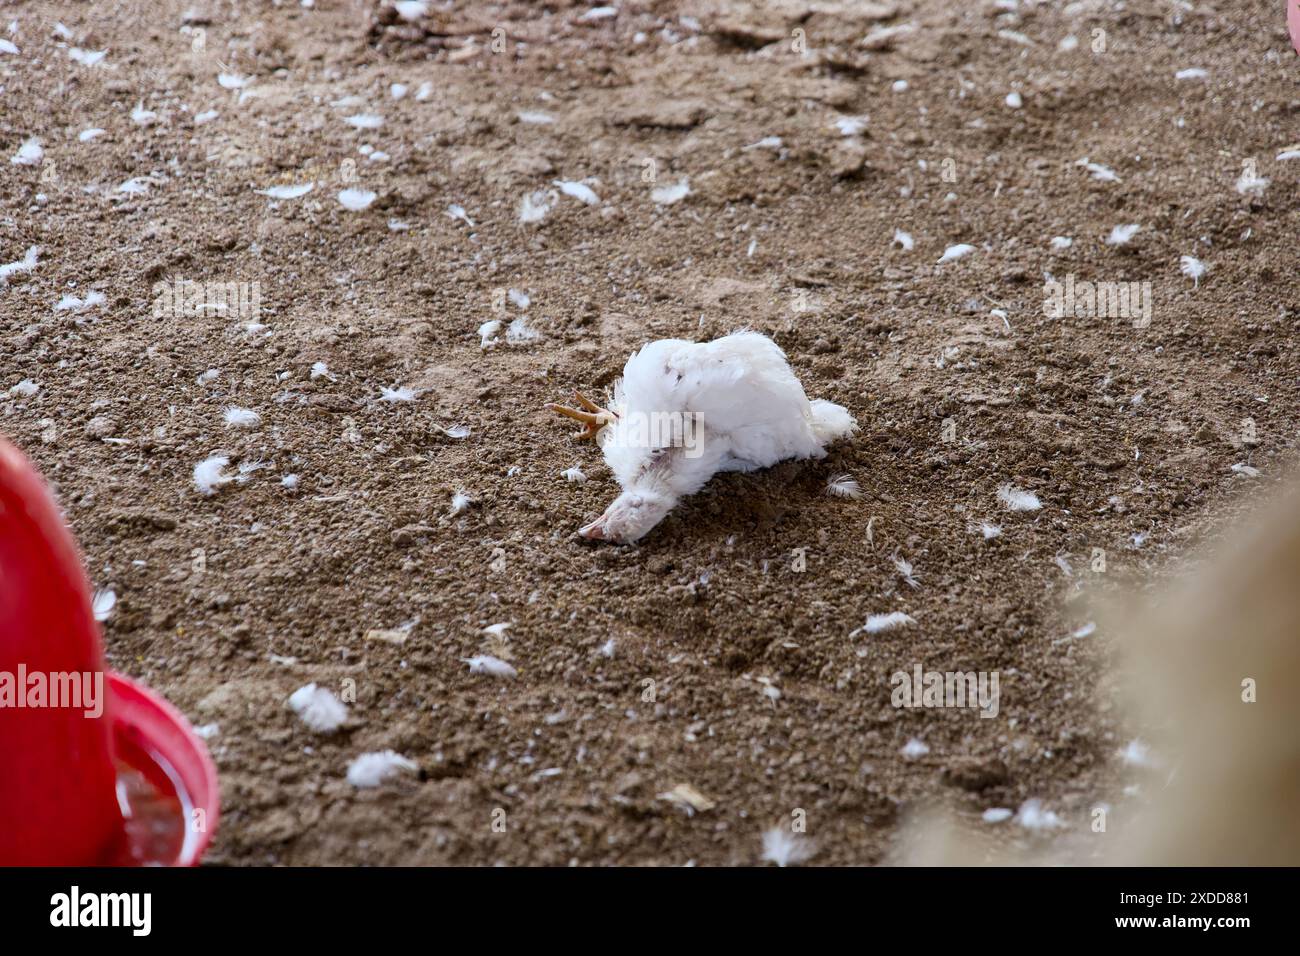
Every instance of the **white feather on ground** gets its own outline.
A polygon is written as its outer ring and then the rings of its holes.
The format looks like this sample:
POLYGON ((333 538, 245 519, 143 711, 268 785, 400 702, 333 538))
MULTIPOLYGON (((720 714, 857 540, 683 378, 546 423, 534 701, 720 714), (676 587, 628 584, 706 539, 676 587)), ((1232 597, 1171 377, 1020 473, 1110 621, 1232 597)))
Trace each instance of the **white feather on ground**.
POLYGON ((507 329, 506 336, 507 344, 515 346, 531 343, 542 339, 541 333, 530 327, 524 318, 520 317, 513 320, 507 329))
POLYGON ((1181 271, 1183 275, 1189 278, 1193 278, 1195 283, 1195 287, 1199 289, 1199 281, 1207 273, 1207 267, 1205 263, 1194 257, 1185 255, 1180 258, 1181 271))
POLYGON ((869 615, 863 626, 851 632, 848 636, 851 638, 862 632, 870 634, 878 633, 917 623, 913 617, 901 611, 897 611, 884 614, 869 615))
POLYGON ((1004 484, 997 490, 997 496, 1007 509, 1014 511, 1032 511, 1041 509, 1041 503, 1037 496, 1031 492, 1016 488, 1009 484, 1004 484))
POLYGON ((217 488, 234 480, 234 476, 225 474, 223 470, 230 462, 227 456, 215 455, 203 460, 195 466, 193 474, 193 481, 200 493, 211 496, 217 488))
POLYGON ((250 428, 258 426, 261 422, 261 415, 255 411, 235 406, 229 406, 224 413, 223 418, 227 427, 250 428))
POLYGON ((88 128, 78 133, 78 140, 81 142, 90 142, 108 132, 102 128, 88 128))
POLYGON ((1117 174, 1110 168, 1100 164, 1091 161, 1086 157, 1075 163, 1089 172, 1095 180, 1103 182, 1117 182, 1121 181, 1117 174))
POLYGON ((558 198, 554 191, 538 190, 525 194, 520 201, 518 216, 520 222, 526 224, 533 224, 541 222, 550 212, 558 198))
POLYGON ((907 585, 915 590, 920 587, 919 583, 914 576, 914 568, 912 564, 902 557, 894 557, 893 562, 897 571, 907 585))
POLYGON ((979 531, 985 540, 990 540, 999 536, 1003 533, 1000 526, 987 522, 981 522, 978 526, 979 531))
POLYGON ((1174 79, 1181 81, 1197 79, 1203 79, 1208 77, 1208 71, 1202 68, 1189 68, 1177 71, 1174 79))
POLYGON ((54 307, 55 311, 67 311, 72 310, 79 311, 105 304, 107 300, 104 293, 97 291, 92 291, 83 299, 71 294, 63 296, 54 307))
POLYGON ((314 682, 297 689, 288 699, 287 704, 310 729, 318 733, 329 734, 334 732, 347 721, 347 710, 343 703, 328 689, 320 687, 314 682))
POLYGON ((40 247, 34 245, 29 247, 21 260, 5 264, 0 264, 0 286, 7 284, 9 277, 14 274, 31 272, 38 266, 40 247))
POLYGON ((1141 226, 1137 224, 1122 224, 1114 227, 1106 238, 1105 243, 1112 246, 1120 246, 1128 244, 1140 230, 1141 226))
POLYGON ((816 846, 802 834, 797 834, 780 825, 762 833, 762 860, 773 863, 780 867, 800 864, 812 858, 816 852, 816 846))
POLYGON ((1155 768, 1156 763, 1148 747, 1140 739, 1134 739, 1127 744, 1125 748, 1118 753, 1126 765, 1144 768, 1155 768))
POLYGON ((1053 251, 1063 251, 1072 247, 1073 241, 1072 237, 1057 236, 1050 241, 1050 245, 1053 251))
POLYGON ((480 337, 480 348, 485 350, 496 344, 499 341, 497 336, 503 324, 500 320, 491 320, 479 326, 477 333, 480 337))
POLYGON ((380 400, 389 403, 405 403, 414 401, 418 395, 417 391, 409 387, 401 386, 395 388, 381 387, 381 391, 380 400))
POLYGON ((93 67, 102 62, 108 50, 96 51, 85 50, 77 47, 70 47, 67 52, 69 58, 84 66, 93 67))
POLYGON ((1004 822, 1012 817, 1015 813, 1011 810, 1006 808, 991 808, 983 811, 982 818, 984 822, 994 824, 1004 822))
POLYGON ((461 660, 469 665, 470 674, 474 674, 505 678, 515 678, 518 672, 511 664, 492 655, 477 655, 461 660))
POLYGON ((1063 825, 1061 820, 1054 812, 1045 810, 1040 800, 1035 798, 1025 801, 1020 807, 1015 819, 1022 827, 1032 830, 1041 830, 1058 828, 1063 825))
POLYGON ((900 229, 896 229, 894 235, 893 242, 901 247, 904 252, 911 252, 914 248, 914 240, 912 235, 900 229))
POLYGON ((340 191, 337 195, 337 201, 349 211, 362 211, 369 207, 378 196, 375 192, 362 189, 351 188, 340 191))
POLYGON ((912 738, 900 749, 900 754, 906 759, 916 759, 930 754, 930 747, 922 741, 917 738, 912 738))
POLYGON ((359 113, 344 118, 344 122, 353 127, 360 130, 373 130, 382 127, 384 123, 384 118, 378 114, 359 113))
POLYGON ((346 777, 349 783, 358 788, 374 788, 404 772, 413 772, 418 770, 417 764, 391 750, 365 753, 356 758, 349 764, 346 777))
POLYGON ((1270 183, 1270 179, 1260 176, 1250 167, 1244 169, 1236 185, 1236 190, 1240 194, 1254 198, 1261 198, 1270 183))
POLYGON ((11 159, 11 165, 37 165, 41 163, 44 157, 44 151, 40 139, 33 137, 23 142, 17 152, 11 159))
POLYGON ((40 389, 40 385, 30 379, 23 379, 9 389, 9 395, 17 397, 33 397, 40 389))
POLYGON ((826 494, 836 497, 855 499, 860 498, 862 493, 858 482, 848 475, 840 475, 831 478, 826 487, 826 494))
POLYGON ((302 197, 313 191, 316 182, 312 181, 303 184, 285 185, 278 185, 255 191, 276 200, 289 200, 302 197))
POLYGON ((582 472, 580 467, 576 465, 560 473, 569 483, 584 483, 588 480, 586 475, 582 472))
POLYGON ((102 622, 108 619, 112 614, 117 602, 116 593, 111 589, 102 589, 95 592, 92 601, 92 608, 94 619, 98 622, 102 622))
POLYGON ((663 206, 675 204, 691 194, 688 180, 683 179, 675 184, 660 186, 651 191, 651 200, 657 205, 663 206))
POLYGON ((468 495, 462 492, 457 492, 453 495, 449 511, 449 516, 455 516, 467 511, 473 503, 473 499, 468 495))
POLYGON ((557 180, 552 183, 564 194, 579 200, 585 204, 590 205, 599 204, 600 199, 592 189, 581 182, 557 180))
POLYGON ((946 250, 942 256, 938 261, 938 265, 958 260, 967 256, 976 251, 975 247, 969 244, 963 244, 950 245, 946 250))

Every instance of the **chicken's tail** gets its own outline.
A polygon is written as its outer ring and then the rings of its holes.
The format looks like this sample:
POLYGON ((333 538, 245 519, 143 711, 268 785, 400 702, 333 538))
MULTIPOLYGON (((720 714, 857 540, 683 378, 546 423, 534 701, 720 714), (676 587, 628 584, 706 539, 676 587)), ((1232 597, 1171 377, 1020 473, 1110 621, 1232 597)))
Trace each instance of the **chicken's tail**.
POLYGON ((823 446, 854 433, 858 427, 854 418, 845 407, 825 400, 815 400, 811 402, 812 423, 816 439, 823 446))

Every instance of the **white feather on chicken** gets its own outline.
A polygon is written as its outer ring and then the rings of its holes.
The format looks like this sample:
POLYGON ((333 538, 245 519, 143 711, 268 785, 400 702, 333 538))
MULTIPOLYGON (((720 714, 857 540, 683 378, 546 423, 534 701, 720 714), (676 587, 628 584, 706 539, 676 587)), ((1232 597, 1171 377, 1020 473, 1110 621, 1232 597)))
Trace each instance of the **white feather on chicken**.
POLYGON ((701 489, 714 474, 723 471, 754 471, 788 459, 822 458, 828 444, 855 431, 856 423, 846 408, 823 400, 809 401, 779 345, 760 333, 743 330, 705 344, 667 338, 645 345, 628 359, 609 410, 578 396, 582 410, 548 406, 552 410, 581 421, 588 427, 580 436, 597 438, 605 460, 624 491, 598 519, 580 530, 583 537, 627 543, 640 539, 661 521, 681 499, 701 489))

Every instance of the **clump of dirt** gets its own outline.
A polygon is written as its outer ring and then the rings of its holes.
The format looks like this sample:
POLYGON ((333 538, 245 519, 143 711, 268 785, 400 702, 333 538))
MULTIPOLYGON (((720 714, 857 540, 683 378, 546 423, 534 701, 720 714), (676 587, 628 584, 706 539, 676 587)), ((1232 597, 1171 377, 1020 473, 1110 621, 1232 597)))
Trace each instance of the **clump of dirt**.
POLYGON ((628 2, 608 16, 584 4, 440 4, 410 23, 386 4, 126 3, 112 9, 27 2, 17 9, 16 55, 0 55, 0 130, 10 155, 36 136, 44 159, 5 165, 0 262, 40 257, 0 287, 0 424, 55 484, 94 581, 120 597, 105 630, 110 664, 161 689, 206 731, 223 779, 224 822, 209 859, 221 863, 755 863, 764 830, 803 818, 819 864, 872 863, 886 858, 903 814, 926 803, 946 803, 968 819, 1035 799, 1075 832, 1134 775, 1116 756, 1133 734, 1113 705, 1107 629, 1089 630, 1095 598, 1149 576, 1278 475, 1296 443, 1295 164, 1274 158, 1295 140, 1294 62, 1280 12, 1261 0, 1168 3, 842 3, 628 2), (630 351, 654 337, 713 337, 747 324, 785 348, 809 395, 848 405, 863 427, 824 460, 717 478, 635 548, 587 547, 573 534, 616 494, 599 458, 541 405, 613 381, 630 351), (999 673, 999 711, 894 707, 893 674, 925 670, 999 673), (1045 314, 1048 281, 1149 283, 1150 315, 1045 314), (284 705, 295 688, 313 681, 355 699, 339 734, 313 736, 284 705), (421 772, 368 791, 345 782, 349 759, 387 748, 411 758, 421 772), (195 464, 217 454, 235 479, 203 496, 192 483, 195 464), (462 659, 485 652, 511 661, 515 680, 471 674, 462 659), (1009 511, 997 495, 1005 484, 1038 496, 1040 510, 1009 511), (863 487, 858 500, 826 495, 827 480, 847 473, 863 487), (868 616, 894 612, 915 623, 856 635, 868 616), (600 199, 593 206, 559 193, 555 181, 584 181, 600 199), (229 406, 259 412, 255 427, 226 425, 229 406), (312 192, 280 200, 257 191, 312 182, 312 192), (536 192, 545 217, 521 223, 521 203, 536 192), (375 194, 366 209, 345 209, 342 190, 375 194), (1105 242, 1117 224, 1142 227, 1126 245, 1105 242), (707 799, 697 807, 669 797, 683 783, 707 799), (1182 274, 1182 255, 1209 266, 1199 281, 1182 274), (570 484, 559 474, 577 463, 593 480, 570 484), (936 266, 959 243, 970 254, 936 266))

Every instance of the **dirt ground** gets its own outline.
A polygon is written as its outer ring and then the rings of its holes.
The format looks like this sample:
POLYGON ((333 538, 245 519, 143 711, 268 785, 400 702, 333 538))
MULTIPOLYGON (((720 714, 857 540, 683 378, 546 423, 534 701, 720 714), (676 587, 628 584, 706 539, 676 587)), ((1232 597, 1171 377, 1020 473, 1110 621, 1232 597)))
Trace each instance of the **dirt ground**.
POLYGON ((208 860, 218 864, 757 864, 764 830, 805 818, 815 865, 885 862, 910 811, 940 803, 1000 840, 1050 839, 1015 823, 982 824, 981 813, 1037 799, 1063 821, 1056 837, 1087 831, 1090 807, 1123 804, 1143 777, 1118 755, 1135 735, 1115 706, 1107 628, 1079 636, 1099 598, 1148 579, 1279 477, 1296 444, 1296 163, 1274 158, 1300 138, 1294 61, 1279 4, 1253 0, 1086 2, 619 2, 616 16, 588 15, 589 4, 445 2, 412 24, 376 3, 119 2, 5 4, 0 31, 20 52, 0 55, 0 134, 6 158, 37 136, 43 159, 3 164, 0 263, 40 246, 38 264, 0 287, 0 424, 55 484, 95 584, 119 595, 104 632, 110 664, 165 692, 206 733, 223 782, 223 821, 208 860), (812 396, 848 405, 862 429, 823 460, 716 478, 636 547, 590 546, 574 536, 617 492, 597 453, 541 409, 576 387, 603 392, 638 345, 659 337, 711 338, 745 324, 776 338, 812 396), (892 707, 892 673, 924 669, 1000 673, 1000 713, 892 707), (1046 277, 1151 283, 1151 319, 1043 313, 1046 277), (190 314, 156 308, 159 282, 253 283, 261 303, 190 314), (355 696, 346 728, 330 736, 311 733, 284 703, 310 681, 355 696), (420 768, 375 789, 354 789, 344 775, 356 755, 391 748, 420 768), (521 199, 560 180, 586 182, 596 205, 559 193, 542 222, 520 222, 521 199), (217 453, 252 469, 207 497, 194 487, 194 465, 217 453), (538 337, 482 347, 479 325, 522 318, 538 337), (516 679, 471 674, 463 659, 486 652, 511 661, 516 679), (1008 511, 996 496, 1005 483, 1038 495, 1041 511, 1008 511), (714 804, 693 814, 663 795, 684 783, 714 804), (854 635, 869 615, 899 611, 916 623, 854 635), (826 495, 827 480, 847 473, 863 487, 857 500, 826 495), (349 211, 335 197, 349 187, 377 194, 369 209, 349 211), (309 182, 312 193, 274 201, 256 190, 309 182), (227 427, 228 406, 259 412, 256 428, 227 427), (691 194, 668 205, 651 194, 685 180, 691 194), (1142 228, 1125 246, 1102 241, 1127 222, 1142 228), (1180 272, 1181 255, 1209 266, 1197 282, 1180 272), (384 401, 382 388, 416 389, 413 402, 384 401), (382 127, 356 130, 345 117, 382 115, 382 127), (103 304, 55 309, 95 289, 103 304), (1237 189, 1249 165, 1268 187, 1237 189), (71 50, 108 52, 96 65, 72 59, 71 50), (937 266, 960 242, 975 251, 937 266))

